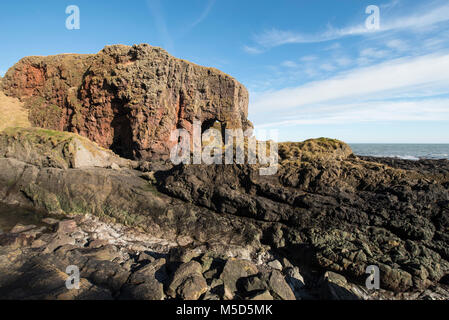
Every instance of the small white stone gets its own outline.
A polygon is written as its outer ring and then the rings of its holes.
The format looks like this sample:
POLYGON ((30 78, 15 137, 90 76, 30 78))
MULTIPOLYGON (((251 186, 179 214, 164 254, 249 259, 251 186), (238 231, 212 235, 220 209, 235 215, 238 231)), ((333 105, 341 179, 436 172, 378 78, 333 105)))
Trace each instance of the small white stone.
POLYGON ((282 271, 282 265, 278 260, 274 260, 268 263, 269 268, 270 267, 274 269, 282 271))
POLYGON ((112 168, 110 169, 116 170, 120 170, 119 164, 118 166, 116 163, 112 163, 110 167, 112 168))

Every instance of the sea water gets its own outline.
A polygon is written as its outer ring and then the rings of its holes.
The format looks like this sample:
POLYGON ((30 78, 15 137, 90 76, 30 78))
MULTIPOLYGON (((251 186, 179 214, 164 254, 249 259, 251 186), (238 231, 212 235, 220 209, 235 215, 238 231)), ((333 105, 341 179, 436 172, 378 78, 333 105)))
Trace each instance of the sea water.
POLYGON ((392 157, 411 160, 428 159, 449 159, 449 144, 349 144, 355 154, 362 156, 387 157, 392 157))

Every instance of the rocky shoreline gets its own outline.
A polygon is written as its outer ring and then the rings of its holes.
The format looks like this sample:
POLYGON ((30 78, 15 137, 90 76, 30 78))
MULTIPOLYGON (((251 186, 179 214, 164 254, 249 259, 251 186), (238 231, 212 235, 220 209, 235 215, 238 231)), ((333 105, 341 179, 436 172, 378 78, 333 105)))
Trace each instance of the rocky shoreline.
MULTIPOLYGON (((355 221, 339 223, 335 214, 345 208, 344 204, 338 206, 340 194, 329 197, 320 192, 308 192, 273 184, 283 180, 258 176, 257 167, 232 165, 224 166, 173 166, 165 162, 139 162, 104 156, 94 143, 65 154, 58 150, 65 144, 77 143, 70 134, 58 137, 53 148, 44 137, 49 134, 54 139, 53 132, 36 129, 17 130, 0 133, 0 154, 5 155, 0 160, 0 197, 3 203, 25 206, 69 221, 62 222, 52 221, 56 226, 36 227, 18 226, 0 236, 2 275, 0 297, 15 299, 173 299, 402 299, 448 299, 445 271, 448 262, 428 247, 447 249, 435 236, 443 221, 429 226, 432 238, 425 233, 426 228, 412 229, 406 224, 396 227, 404 233, 393 233, 379 227, 371 228, 355 221), (364 286, 366 264, 376 262, 373 258, 394 262, 381 268, 381 290, 367 290, 364 286), (88 266, 92 269, 80 269, 85 288, 76 293, 64 288, 65 268, 70 265, 88 266), (41 286, 39 275, 32 276, 34 271, 55 273, 53 283, 41 286), (405 266, 415 265, 423 271, 412 277, 408 286, 405 266), (316 209, 328 211, 328 216, 307 221, 303 215, 313 213, 316 209), (230 283, 225 283, 222 275, 228 262, 233 266, 230 283), (141 268, 148 271, 143 280, 132 280, 141 268), (398 253, 415 260, 400 266, 398 253), (432 278, 427 268, 435 265, 441 271, 432 278), (252 215, 248 201, 256 200, 257 210, 252 215), (94 168, 84 158, 92 160, 92 154, 96 154, 95 163, 102 166, 94 168), (11 290, 26 284, 40 289, 11 290), (300 213, 303 218, 296 222, 288 215, 300 213), (186 278, 178 279, 176 273, 179 268, 186 278), (359 265, 362 271, 358 279, 355 267, 359 265), (368 234, 373 242, 362 242, 368 234), (24 133, 33 143, 24 142, 24 133), (225 189, 229 184, 233 185, 233 192, 225 189), (60 155, 61 162, 50 161, 60 155), (199 196, 198 189, 209 191, 199 196), (202 265, 211 262, 215 269, 202 265), (244 180, 246 188, 237 187, 244 180), (251 183, 258 189, 251 192, 251 183), (336 264, 328 264, 331 257, 336 264), (239 210, 244 204, 248 210, 239 210), (325 221, 330 217, 332 226, 325 221), (413 255, 412 247, 419 252, 413 255), (346 259, 349 269, 344 269, 346 259), (122 273, 121 282, 116 279, 122 273)), ((349 154, 347 160, 335 159, 324 153, 318 161, 327 165, 321 172, 335 171, 335 166, 362 164, 365 177, 372 171, 377 177, 383 172, 413 175, 417 182, 423 183, 416 168, 425 170, 427 178, 431 169, 447 178, 449 161, 393 162, 388 159, 360 159, 349 154)), ((416 196, 411 188, 405 190, 401 201, 398 193, 394 198, 399 205, 403 201, 413 201, 416 196)), ((281 163, 280 177, 284 177, 289 163, 281 163)), ((318 186, 330 186, 331 175, 318 186)), ((313 173, 313 167, 304 172, 313 173)))
POLYGON ((373 291, 349 282, 341 275, 329 271, 318 277, 310 275, 303 277, 299 268, 284 257, 277 259, 269 251, 255 255, 237 246, 186 245, 181 247, 176 243, 156 238, 122 225, 101 222, 97 217, 90 215, 78 215, 61 220, 48 217, 42 220, 43 227, 18 224, 6 233, 0 234, 0 298, 5 299, 48 299, 67 300, 78 299, 123 300, 132 299, 165 300, 169 299, 202 300, 238 299, 255 300, 304 300, 327 299, 343 300, 402 299, 427 299, 444 300, 449 297, 449 286, 441 285, 419 292, 397 294, 383 290, 373 291), (67 266, 77 266, 80 271, 80 289, 68 290, 64 284, 69 275, 65 273, 67 266))
POLYGON ((21 110, 28 110, 32 128, 7 128, 0 132, 0 203, 30 210, 61 221, 41 220, 32 227, 23 222, 0 235, 0 298, 13 299, 420 299, 448 299, 449 253, 449 160, 406 160, 355 156, 348 145, 338 140, 322 138, 298 142, 279 143, 277 172, 272 175, 260 175, 259 164, 173 164, 168 160, 169 134, 174 127, 192 131, 191 123, 197 115, 204 122, 203 131, 216 126, 222 129, 253 127, 247 119, 247 90, 234 79, 217 70, 194 65, 170 56, 163 50, 146 45, 107 47, 96 55, 71 55, 25 58, 7 72, 0 86, 21 110), (82 289, 75 291, 65 288, 66 268, 71 265, 80 266, 82 289), (367 266, 377 266, 380 271, 380 290, 368 290, 365 286, 367 266))

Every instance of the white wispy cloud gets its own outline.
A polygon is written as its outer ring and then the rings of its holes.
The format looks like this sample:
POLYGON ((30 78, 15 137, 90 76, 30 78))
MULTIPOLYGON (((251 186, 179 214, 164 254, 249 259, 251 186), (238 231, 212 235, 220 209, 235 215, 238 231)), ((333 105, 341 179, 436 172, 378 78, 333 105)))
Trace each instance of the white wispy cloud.
POLYGON ((298 64, 297 63, 293 61, 287 60, 288 61, 284 61, 281 65, 284 67, 291 68, 297 68, 298 66, 298 64))
POLYGON ((383 9, 390 10, 391 9, 398 6, 401 2, 400 0, 394 0, 388 3, 382 4, 381 3, 380 8, 383 9))
POLYGON ((419 12, 412 15, 395 18, 388 20, 385 24, 381 25, 381 30, 385 31, 397 29, 414 29, 414 30, 434 25, 442 22, 449 21, 449 5, 447 2, 444 4, 440 4, 435 7, 426 10, 427 5, 421 8, 421 10, 417 10, 414 12, 419 12))
POLYGON ((388 56, 389 54, 389 52, 385 50, 381 50, 370 48, 366 48, 361 50, 360 55, 361 57, 376 58, 384 58, 388 56))
POLYGON ((297 111, 294 118, 266 123, 257 125, 257 129, 272 128, 299 125, 345 124, 350 123, 385 121, 449 121, 449 98, 443 99, 422 99, 415 101, 377 101, 354 103, 336 104, 331 107, 325 105, 306 111, 297 111))
POLYGON ((386 42, 386 46, 391 49, 401 52, 404 52, 409 50, 410 48, 406 41, 399 39, 391 39, 386 42))
POLYGON ((351 65, 352 61, 350 58, 343 56, 339 57, 338 56, 335 60, 335 63, 339 65, 341 67, 345 67, 351 65))
POLYGON ((163 42, 164 48, 168 50, 169 52, 173 52, 174 48, 174 43, 171 36, 169 31, 167 25, 163 12, 160 0, 147 0, 147 4, 150 10, 150 12, 153 18, 156 29, 161 38, 163 42))
POLYGON ((312 82, 301 86, 254 94, 250 104, 250 112, 261 115, 275 112, 278 119, 283 116, 289 117, 286 123, 305 123, 319 123, 331 121, 364 121, 368 118, 372 120, 381 119, 387 116, 394 120, 406 120, 413 116, 413 119, 428 119, 429 115, 436 115, 436 110, 446 115, 449 110, 449 100, 435 100, 436 95, 449 94, 449 54, 433 54, 412 58, 401 58, 372 66, 348 71, 326 80, 312 82), (428 103, 424 103, 418 100, 423 98, 434 99, 428 103), (421 110, 418 116, 413 112, 415 106, 421 110), (422 115, 428 111, 427 117, 422 115), (405 100, 398 103, 398 99, 405 100))
MULTIPOLYGON (((159 34, 163 43, 164 48, 168 50, 169 52, 174 53, 174 43, 173 38, 169 30, 168 25, 166 18, 164 14, 162 3, 160 0, 147 0, 147 5, 153 18, 157 33, 159 34)), ((206 4, 199 17, 193 22, 189 25, 186 25, 181 32, 178 32, 178 38, 186 34, 206 19, 209 15, 216 1, 217 0, 208 0, 206 4)))
MULTIPOLYGON (((427 6, 415 11, 421 13, 404 16, 395 16, 385 17, 381 14, 381 20, 380 29, 376 30, 370 30, 365 27, 365 21, 361 21, 359 24, 342 28, 336 28, 329 25, 327 29, 323 32, 312 34, 307 34, 295 31, 285 30, 280 30, 276 28, 272 28, 254 36, 254 41, 258 46, 258 53, 270 48, 287 44, 316 43, 339 39, 344 37, 380 33, 388 31, 394 31, 405 30, 422 32, 423 29, 431 27, 439 23, 449 21, 449 3, 441 4, 429 9, 427 6)), ((253 46, 254 50, 257 47, 253 46)))
POLYGON ((244 51, 250 54, 258 54, 263 53, 264 50, 254 47, 245 45, 243 48, 244 51))
POLYGON ((216 0, 209 0, 206 6, 202 12, 200 16, 197 20, 192 23, 191 27, 193 27, 199 24, 204 20, 206 19, 212 9, 214 5, 216 0))
POLYGON ((335 66, 330 63, 324 63, 320 65, 320 69, 324 70, 325 71, 333 71, 337 68, 335 66))
POLYGON ((442 55, 428 55, 415 58, 404 58, 391 61, 364 68, 353 70, 323 81, 313 82, 302 86, 274 91, 261 94, 257 94, 254 104, 260 109, 287 108, 304 106, 309 104, 335 100, 353 96, 363 97, 369 94, 387 93, 391 95, 405 92, 411 88, 423 90, 430 87, 435 90, 440 89, 449 92, 449 54, 442 55))
POLYGON ((309 56, 304 56, 300 58, 300 61, 305 62, 309 62, 314 61, 318 59, 318 57, 313 55, 307 55, 309 56))

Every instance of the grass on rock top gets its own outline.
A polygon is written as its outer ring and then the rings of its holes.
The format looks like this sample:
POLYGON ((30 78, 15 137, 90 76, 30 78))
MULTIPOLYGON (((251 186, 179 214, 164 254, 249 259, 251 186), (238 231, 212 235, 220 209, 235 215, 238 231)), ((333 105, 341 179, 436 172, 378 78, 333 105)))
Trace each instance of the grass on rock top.
POLYGON ((279 154, 281 160, 292 161, 302 160, 303 161, 309 161, 313 160, 317 157, 346 157, 353 153, 352 152, 351 148, 345 143, 339 140, 321 137, 321 138, 306 140, 302 142, 283 142, 278 144, 279 154))
POLYGON ((52 130, 39 128, 29 128, 11 127, 13 128, 8 128, 4 130, 4 134, 9 136, 13 136, 23 138, 31 142, 41 143, 44 142, 51 142, 54 146, 60 143, 73 138, 78 135, 72 133, 52 130))
POLYGON ((0 90, 0 132, 10 127, 30 127, 31 125, 28 119, 28 110, 24 106, 22 102, 15 98, 8 97, 0 90))
POLYGON ((94 155, 98 155, 100 151, 104 151, 112 153, 112 151, 103 148, 99 146, 95 143, 86 138, 73 133, 61 131, 52 130, 40 128, 24 128, 16 127, 14 128, 8 128, 4 130, 3 135, 4 135, 18 139, 22 141, 27 141, 32 144, 45 145, 54 148, 61 144, 68 146, 73 139, 77 139, 86 149, 94 155))

